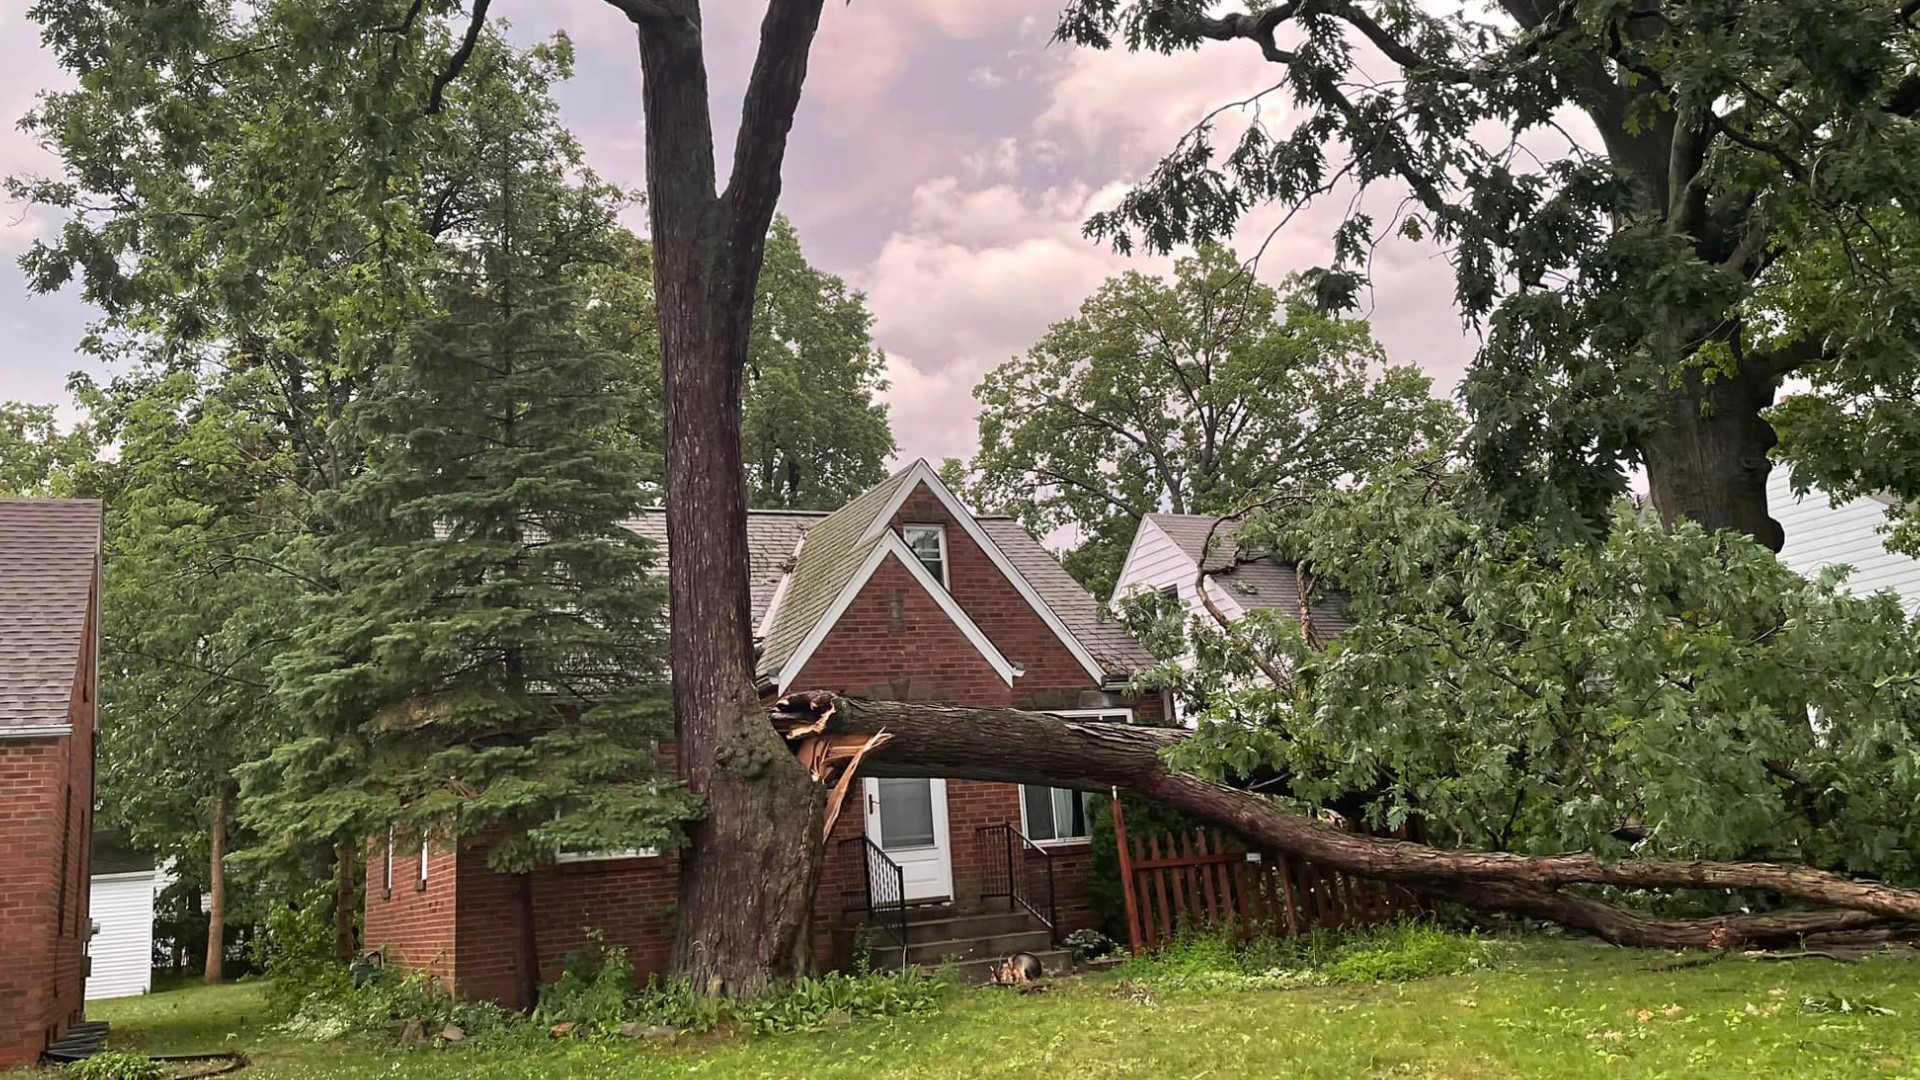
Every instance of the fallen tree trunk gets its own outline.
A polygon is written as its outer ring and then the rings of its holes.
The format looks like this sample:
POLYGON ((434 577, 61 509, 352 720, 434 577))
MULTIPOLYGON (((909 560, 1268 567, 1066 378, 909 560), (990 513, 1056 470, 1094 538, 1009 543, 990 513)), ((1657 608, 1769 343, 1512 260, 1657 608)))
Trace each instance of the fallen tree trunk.
POLYGON ((830 735, 891 737, 860 766, 864 776, 951 778, 1035 784, 1098 791, 1119 786, 1229 829, 1251 842, 1361 877, 1398 882, 1480 908, 1522 913, 1585 929, 1617 943, 1666 947, 1729 947, 1792 941, 1805 934, 1865 927, 1886 920, 1920 922, 1920 892, 1806 867, 1771 863, 1630 859, 1608 861, 1587 853, 1539 856, 1442 848, 1349 832, 1288 810, 1265 797, 1168 768, 1160 753, 1185 736, 1178 730, 1078 722, 1021 710, 865 700, 816 691, 784 696, 774 706, 774 723, 784 728, 819 724, 830 735), (1579 883, 1622 887, 1760 889, 1827 910, 1667 922, 1556 890, 1579 883))

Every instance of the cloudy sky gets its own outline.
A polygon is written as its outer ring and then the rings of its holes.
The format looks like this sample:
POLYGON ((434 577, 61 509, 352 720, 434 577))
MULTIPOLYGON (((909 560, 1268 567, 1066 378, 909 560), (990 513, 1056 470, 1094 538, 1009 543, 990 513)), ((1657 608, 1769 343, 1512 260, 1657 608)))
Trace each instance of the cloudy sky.
MULTIPOLYGON (((975 445, 973 388, 988 369, 1025 349, 1107 277, 1130 267, 1162 272, 1162 260, 1119 256, 1079 236, 1086 215, 1112 201, 1205 112, 1275 81, 1251 44, 1230 42, 1173 58, 1093 53, 1049 42, 1058 0, 829 0, 788 159, 782 208, 795 222, 810 260, 866 291, 889 362, 893 424, 903 459, 969 454, 975 445)), ((563 114, 584 143, 592 167, 614 181, 637 188, 644 182, 639 73, 631 32, 623 17, 600 0, 495 0, 494 9, 525 39, 565 29, 580 53, 576 79, 560 91, 563 114)), ((0 400, 60 401, 89 314, 76 296, 30 297, 13 259, 50 223, 11 205, 0 216, 0 327, 0 400)), ((1377 253, 1369 313, 1393 361, 1418 363, 1449 391, 1474 347, 1450 306, 1451 273, 1435 248, 1394 241, 1377 253)), ((707 0, 706 33, 717 134, 729 143, 756 36, 760 0, 707 0)), ((25 14, 28 0, 0 0, 0 110, 15 119, 62 77, 25 14)), ((1324 261, 1342 202, 1297 218, 1268 245, 1259 273, 1269 280, 1324 261)), ((0 173, 47 171, 53 162, 16 130, 0 130, 0 173)), ((1239 240, 1244 255, 1258 247, 1276 219, 1267 214, 1247 223, 1239 240)), ((1392 210, 1382 194, 1375 216, 1392 210)))

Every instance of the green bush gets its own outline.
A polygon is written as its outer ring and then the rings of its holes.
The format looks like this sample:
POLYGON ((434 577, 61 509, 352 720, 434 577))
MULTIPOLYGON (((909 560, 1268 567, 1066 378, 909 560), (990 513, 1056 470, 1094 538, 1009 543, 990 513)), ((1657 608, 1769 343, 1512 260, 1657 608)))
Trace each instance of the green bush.
POLYGON ((158 1080, 166 1074, 163 1065, 147 1056, 133 1053, 106 1051, 73 1064, 69 1071, 81 1080, 158 1080))
POLYGON ((599 933, 589 933, 587 944, 567 957, 561 979, 543 987, 533 1018, 537 1024, 547 1027, 569 1022, 588 1033, 608 1034, 616 1031, 626 1016, 629 1000, 633 995, 633 969, 624 947, 608 947, 599 933))
POLYGON ((909 1015, 928 1015, 936 1011, 942 984, 911 968, 900 971, 864 974, 829 973, 816 977, 801 978, 783 994, 744 1004, 741 1015, 757 1033, 766 1034, 818 1030, 840 1020, 909 1015))
POLYGON ((351 973, 336 960, 333 927, 329 916, 330 888, 317 888, 291 904, 277 905, 265 915, 266 933, 254 941, 254 964, 269 981, 264 994, 265 1009, 271 1018, 282 1021, 291 1020, 310 999, 335 999, 351 990, 351 973))
POLYGON ((1242 943, 1226 932, 1183 937, 1153 956, 1128 959, 1119 969, 1126 978, 1166 989, 1270 989, 1404 981, 1453 974, 1487 965, 1490 957, 1490 944, 1475 935, 1454 932, 1426 922, 1400 922, 1378 927, 1338 931, 1316 930, 1289 938, 1258 938, 1242 943))

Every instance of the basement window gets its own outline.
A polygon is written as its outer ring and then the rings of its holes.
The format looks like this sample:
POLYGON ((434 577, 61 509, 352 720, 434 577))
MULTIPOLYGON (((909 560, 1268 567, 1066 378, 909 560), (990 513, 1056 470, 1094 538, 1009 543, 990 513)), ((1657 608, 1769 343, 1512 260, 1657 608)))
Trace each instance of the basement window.
POLYGON ((902 538, 917 559, 942 586, 951 589, 947 566, 947 546, 944 526, 936 524, 909 524, 902 526, 902 538))

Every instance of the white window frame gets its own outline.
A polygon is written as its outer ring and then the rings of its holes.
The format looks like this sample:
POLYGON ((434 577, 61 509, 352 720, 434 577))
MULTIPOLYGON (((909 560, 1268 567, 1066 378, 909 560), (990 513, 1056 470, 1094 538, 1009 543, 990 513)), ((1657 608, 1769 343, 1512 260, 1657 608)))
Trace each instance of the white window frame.
POLYGON ((936 536, 940 555, 940 567, 939 582, 945 588, 951 591, 949 551, 945 524, 936 523, 904 523, 901 527, 901 540, 924 568, 925 564, 914 550, 909 534, 916 531, 931 531, 936 536))
POLYGON ((417 874, 417 888, 424 889, 428 881, 429 871, 429 839, 423 835, 421 841, 417 874))
POLYGON ((391 897, 394 875, 393 866, 395 851, 395 826, 390 822, 387 839, 387 845, 384 869, 384 890, 387 899, 391 897))
POLYGON ((555 863, 560 865, 648 858, 657 858, 661 853, 655 846, 604 851, 589 851, 579 852, 563 851, 555 854, 555 863))
MULTIPOLYGON (((1124 722, 1133 723, 1135 711, 1129 706, 1103 709, 1047 710, 1048 714, 1064 719, 1096 719, 1104 717, 1124 717, 1124 722)), ((1089 813, 1088 818, 1089 836, 1042 839, 1031 839, 1034 844, 1047 848, 1082 846, 1090 845, 1091 818, 1089 813)), ((1026 791, 1029 785, 1020 784, 1018 794, 1020 813, 1020 823, 1022 834, 1031 838, 1031 829, 1028 821, 1026 791)), ((1085 798, 1087 793, 1079 792, 1080 797, 1085 798)))

